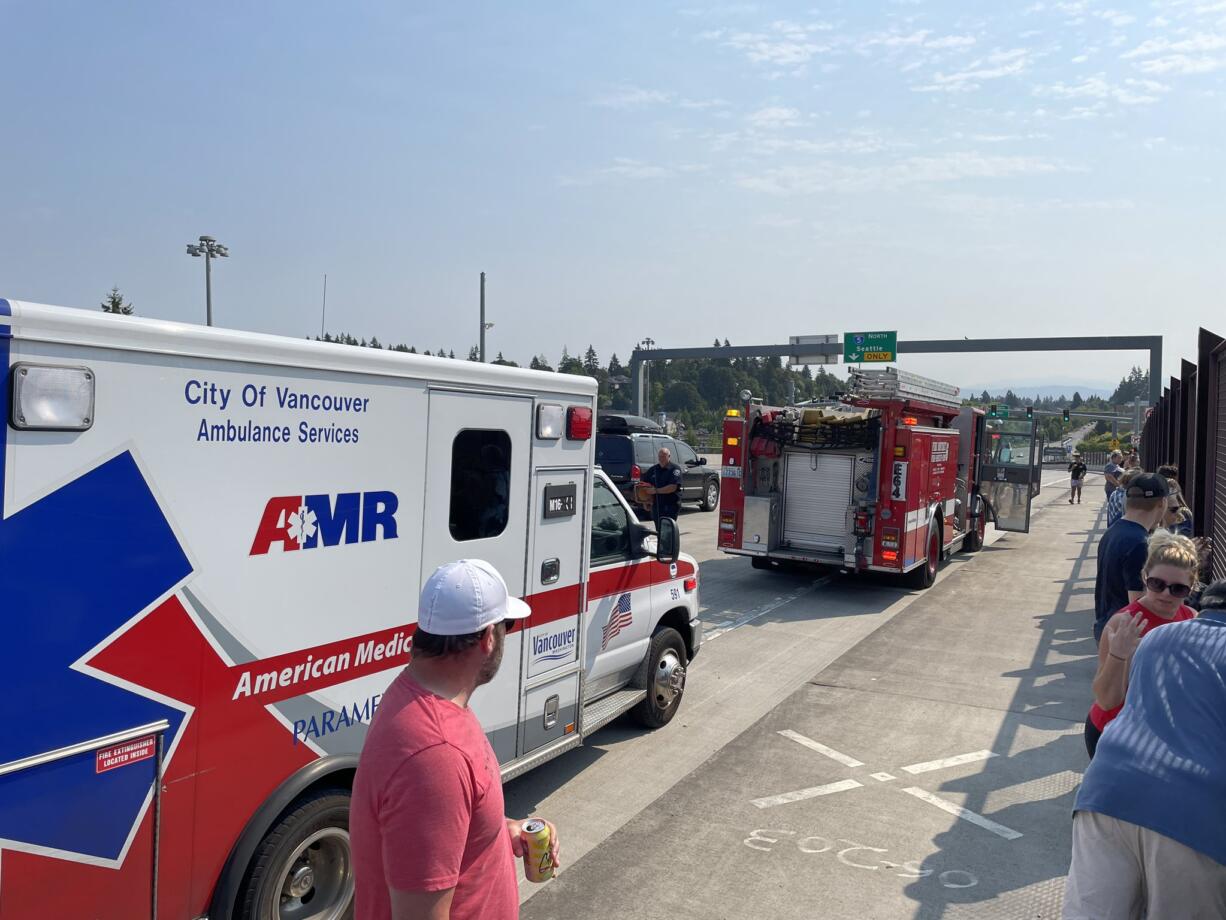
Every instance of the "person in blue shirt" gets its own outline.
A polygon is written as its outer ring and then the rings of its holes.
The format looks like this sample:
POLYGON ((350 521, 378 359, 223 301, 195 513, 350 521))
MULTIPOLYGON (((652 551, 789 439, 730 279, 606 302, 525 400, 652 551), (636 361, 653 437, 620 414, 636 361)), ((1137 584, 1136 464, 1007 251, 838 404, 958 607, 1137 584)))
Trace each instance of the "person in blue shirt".
POLYGON ((1105 728, 1075 800, 1072 855, 1063 908, 1064 920, 1110 920, 1114 918, 1226 918, 1226 821, 1222 820, 1226 793, 1226 606, 1226 579, 1204 589, 1201 614, 1194 619, 1157 626, 1143 636, 1137 629, 1123 711, 1105 728))
POLYGON ((1119 478, 1121 486, 1108 496, 1106 504, 1106 517, 1107 527, 1111 526, 1123 516, 1127 486, 1144 471, 1137 469, 1124 471, 1119 478))
POLYGON ((1106 530, 1098 545, 1095 590, 1095 612, 1094 637, 1097 644, 1106 625, 1114 613, 1141 597, 1144 589, 1142 574, 1147 555, 1148 534, 1163 521, 1167 509, 1168 486, 1166 480, 1154 473, 1140 473, 1125 489, 1124 513, 1120 520, 1106 530))
POLYGON ((658 452, 658 462, 642 474, 641 480, 649 484, 651 488, 648 493, 652 498, 652 509, 653 517, 658 529, 660 517, 677 518, 680 504, 680 490, 682 482, 681 468, 671 462, 671 451, 667 448, 661 448, 658 452))
POLYGON ((1105 493, 1108 498, 1120 485, 1120 477, 1124 469, 1121 463, 1123 456, 1121 452, 1117 450, 1110 455, 1109 461, 1104 468, 1104 479, 1105 493))

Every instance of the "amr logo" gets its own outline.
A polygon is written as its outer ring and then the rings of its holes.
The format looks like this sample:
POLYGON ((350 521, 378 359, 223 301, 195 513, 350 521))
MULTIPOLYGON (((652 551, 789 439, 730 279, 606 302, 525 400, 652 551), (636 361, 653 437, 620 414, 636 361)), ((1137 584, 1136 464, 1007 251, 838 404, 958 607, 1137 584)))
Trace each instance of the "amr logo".
POLYGON ((265 507, 249 555, 266 555, 275 546, 287 551, 396 538, 398 499, 392 491, 286 496, 269 499, 265 507))

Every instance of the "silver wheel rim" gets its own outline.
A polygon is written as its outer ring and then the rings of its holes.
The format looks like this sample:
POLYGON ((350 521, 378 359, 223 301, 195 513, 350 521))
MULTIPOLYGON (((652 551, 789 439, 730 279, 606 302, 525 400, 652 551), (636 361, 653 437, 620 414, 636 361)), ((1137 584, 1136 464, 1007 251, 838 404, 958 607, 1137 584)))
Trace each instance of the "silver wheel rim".
POLYGON ((675 650, 669 647, 663 651, 656 665, 653 682, 653 693, 657 706, 661 709, 668 709, 684 691, 685 668, 675 650))
POLYGON ((716 504, 718 495, 717 487, 713 484, 710 484, 707 489, 707 493, 706 504, 710 507, 712 507, 716 504))
POLYGON ((337 827, 328 827, 315 832, 303 841, 281 867, 275 885, 271 886, 267 916, 281 920, 339 920, 352 904, 354 889, 350 840, 347 830, 337 827))

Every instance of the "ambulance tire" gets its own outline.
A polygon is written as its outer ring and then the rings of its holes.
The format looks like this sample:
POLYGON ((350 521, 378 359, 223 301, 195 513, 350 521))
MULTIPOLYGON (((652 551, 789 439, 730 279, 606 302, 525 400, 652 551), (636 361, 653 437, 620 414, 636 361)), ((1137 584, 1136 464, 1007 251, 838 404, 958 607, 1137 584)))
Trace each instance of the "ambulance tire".
POLYGON ((644 727, 653 729, 662 727, 670 722, 678 709, 684 692, 685 674, 687 661, 685 643, 677 631, 669 627, 660 627, 653 637, 644 664, 643 682, 647 691, 647 697, 631 710, 632 717, 644 727))
POLYGON ((920 589, 927 589, 934 583, 941 558, 943 544, 941 526, 939 522, 934 520, 930 525, 928 533, 926 561, 908 574, 911 586, 920 589))
POLYGON ((350 791, 339 788, 327 788, 306 793, 293 803, 258 845, 239 892, 235 920, 280 920, 282 897, 296 897, 294 904, 301 912, 292 915, 329 920, 352 920, 354 913, 354 888, 353 859, 349 836, 350 791))

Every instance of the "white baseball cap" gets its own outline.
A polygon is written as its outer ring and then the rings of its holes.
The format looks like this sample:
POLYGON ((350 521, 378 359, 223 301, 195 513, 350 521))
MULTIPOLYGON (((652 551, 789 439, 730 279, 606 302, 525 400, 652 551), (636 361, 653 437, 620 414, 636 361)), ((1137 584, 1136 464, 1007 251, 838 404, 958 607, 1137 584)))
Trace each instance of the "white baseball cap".
POLYGON ((475 633, 501 621, 527 618, 532 610, 522 599, 511 596, 503 578, 493 565, 486 561, 465 559, 447 563, 437 568, 423 587, 420 598, 418 627, 433 635, 454 636, 475 633))

